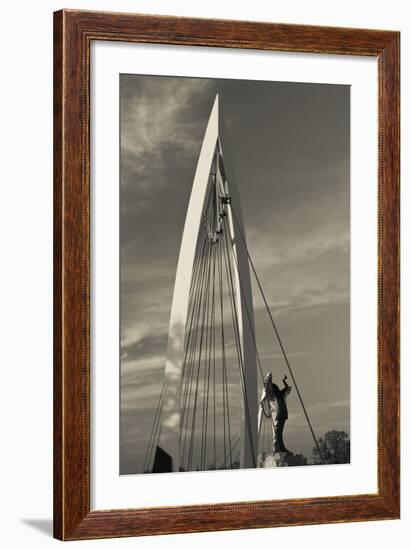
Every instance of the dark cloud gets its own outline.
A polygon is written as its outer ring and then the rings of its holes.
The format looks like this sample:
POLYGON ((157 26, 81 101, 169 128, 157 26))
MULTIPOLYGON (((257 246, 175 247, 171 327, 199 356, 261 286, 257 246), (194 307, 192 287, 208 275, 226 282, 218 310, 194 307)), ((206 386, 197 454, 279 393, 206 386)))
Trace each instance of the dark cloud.
POLYGON ((131 344, 122 346, 122 357, 128 360, 149 358, 157 354, 159 349, 165 349, 167 344, 168 336, 167 332, 161 334, 155 334, 146 336, 137 341, 131 343, 131 344))
MULTIPOLYGON (((349 255, 350 251, 349 214, 349 92, 348 86, 178 78, 122 75, 120 84, 121 106, 121 356, 121 472, 128 473, 141 470, 163 377, 169 318, 176 266, 185 216, 200 146, 215 95, 220 94, 227 129, 224 138, 241 197, 249 248, 287 350, 314 425, 319 435, 332 428, 349 430, 349 255)), ((258 289, 254 286, 256 334, 264 371, 271 370, 277 378, 285 372, 285 366, 267 318, 258 289)), ((290 418, 286 434, 289 447, 308 456, 313 445, 295 393, 289 397, 290 418)), ((229 343, 229 379, 237 399, 233 405, 234 419, 240 416, 240 388, 235 372, 233 339, 229 343)))

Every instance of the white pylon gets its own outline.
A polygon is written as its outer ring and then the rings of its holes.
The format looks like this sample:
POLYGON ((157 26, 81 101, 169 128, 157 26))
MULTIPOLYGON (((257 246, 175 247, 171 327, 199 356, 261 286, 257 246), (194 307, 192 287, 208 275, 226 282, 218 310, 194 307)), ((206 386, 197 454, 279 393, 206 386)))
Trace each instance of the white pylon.
POLYGON ((240 459, 240 468, 257 467, 258 431, 257 408, 257 369, 254 336, 253 300, 241 205, 233 174, 226 162, 226 143, 222 144, 222 134, 223 124, 221 120, 218 95, 216 95, 201 148, 186 217, 177 267, 171 310, 165 372, 165 385, 161 419, 162 428, 159 446, 172 458, 172 471, 179 471, 180 463, 179 433, 180 425, 181 379, 182 374, 190 289, 197 241, 203 218, 205 200, 208 195, 211 178, 209 177, 216 151, 224 172, 218 171, 218 177, 226 180, 219 183, 228 190, 233 205, 226 204, 228 217, 229 237, 235 258, 234 268, 237 314, 243 362, 243 380, 246 390, 246 400, 242 398, 242 445, 240 459))

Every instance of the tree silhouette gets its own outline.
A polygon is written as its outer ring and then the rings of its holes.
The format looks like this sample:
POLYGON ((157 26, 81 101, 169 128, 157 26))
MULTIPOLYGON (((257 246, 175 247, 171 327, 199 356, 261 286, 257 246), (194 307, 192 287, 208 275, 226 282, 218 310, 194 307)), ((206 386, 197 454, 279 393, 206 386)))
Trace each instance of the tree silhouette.
MULTIPOLYGON (((325 464, 342 464, 350 462, 350 440, 348 434, 344 431, 332 430, 327 432, 326 432, 324 436, 318 439, 318 444, 325 464)), ((316 447, 312 449, 313 460, 314 464, 321 464, 322 460, 316 447)))
POLYGON ((286 457, 287 466, 303 466, 307 465, 307 461, 306 457, 302 454, 298 454, 288 453, 286 457))

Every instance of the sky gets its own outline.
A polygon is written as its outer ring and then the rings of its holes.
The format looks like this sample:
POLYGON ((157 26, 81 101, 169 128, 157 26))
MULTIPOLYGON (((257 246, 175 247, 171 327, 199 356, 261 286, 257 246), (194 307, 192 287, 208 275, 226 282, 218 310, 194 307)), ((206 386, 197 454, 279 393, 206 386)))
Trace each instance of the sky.
MULTIPOLYGON (((141 472, 163 380, 170 311, 177 262, 185 217, 202 140, 216 94, 220 94, 226 131, 223 137, 229 141, 230 165, 235 167, 236 183, 241 198, 248 248, 282 338, 317 437, 332 429, 350 431, 350 298, 349 293, 350 263, 350 86, 337 85, 205 79, 135 75, 120 75, 120 288, 121 357, 120 474, 141 472)), ((286 369, 256 285, 253 281, 256 338, 264 372, 271 372, 280 381, 286 369)), ((292 392, 288 398, 289 418, 283 435, 289 450, 310 457, 313 441, 296 394, 292 392)), ((239 416, 239 399, 235 405, 239 416)))

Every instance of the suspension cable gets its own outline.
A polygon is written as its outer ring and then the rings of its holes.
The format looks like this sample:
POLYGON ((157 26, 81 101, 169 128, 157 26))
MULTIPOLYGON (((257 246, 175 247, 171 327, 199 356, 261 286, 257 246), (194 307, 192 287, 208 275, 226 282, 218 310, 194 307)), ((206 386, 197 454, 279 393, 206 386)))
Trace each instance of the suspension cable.
POLYGON ((255 468, 256 466, 255 449, 253 443, 252 425, 251 423, 248 399, 247 390, 244 373, 244 368, 239 327, 238 313, 235 298, 235 294, 230 258, 228 251, 228 245, 225 232, 225 247, 223 247, 224 257, 228 278, 229 285, 228 285, 231 304, 232 317, 235 335, 235 341, 237 349, 238 359, 238 365, 244 400, 245 417, 248 429, 248 434, 250 439, 253 463, 255 468))
MULTIPOLYGON (((229 401, 228 387, 227 374, 227 368, 225 348, 225 344, 223 344, 223 368, 222 372, 223 380, 223 390, 225 393, 225 397, 224 401, 226 404, 227 420, 228 434, 229 450, 230 452, 228 456, 232 457, 231 447, 232 447, 230 424, 229 401)), ((222 261, 221 252, 223 249, 223 242, 219 248, 221 267, 222 265, 222 261)), ((222 267, 221 268, 220 281, 221 289, 223 288, 222 267)), ((223 317, 223 312, 222 289, 221 292, 221 314, 223 317)), ((224 420, 225 423, 225 417, 224 420)))
MULTIPOLYGON (((179 439, 181 445, 181 440, 183 436, 184 423, 186 419, 186 428, 184 442, 184 451, 185 449, 185 440, 187 433, 189 420, 186 414, 189 409, 191 400, 191 391, 194 373, 194 360, 196 355, 198 336, 199 333, 198 328, 202 302, 204 295, 204 285, 206 273, 206 269, 199 270, 201 275, 200 279, 196 281, 198 287, 194 295, 196 310, 190 328, 190 337, 186 345, 191 347, 186 349, 185 360, 188 365, 188 371, 187 373, 183 398, 182 411, 180 423, 180 435, 179 439), (193 333, 193 339, 191 336, 193 333)), ((207 239, 205 239, 203 248, 202 249, 202 257, 200 261, 201 265, 205 263, 206 268, 207 239)))
MULTIPOLYGON (((264 378, 259 352, 257 348, 256 337, 254 329, 252 325, 250 313, 248 304, 246 298, 241 279, 238 277, 239 281, 241 294, 245 305, 245 310, 247 315, 248 321, 256 356, 259 370, 261 377, 262 382, 264 382, 264 378)), ((234 259, 236 267, 238 273, 239 272, 238 261, 236 254, 232 251, 232 255, 234 259)))
MULTIPOLYGON (((191 427, 191 436, 189 449, 188 462, 188 469, 189 471, 192 465, 194 446, 195 432, 198 397, 199 377, 201 369, 202 351, 204 330, 205 326, 205 320, 206 308, 204 304, 204 310, 203 310, 201 331, 199 352, 198 357, 198 364, 196 380, 195 396, 194 401, 192 420, 191 427)), ((206 294, 208 295, 209 288, 210 270, 210 260, 208 266, 206 288, 206 294)), ((210 252, 209 257, 210 259, 210 252)))
POLYGON ((157 432, 162 410, 162 399, 165 385, 165 381, 162 386, 157 406, 151 431, 149 438, 146 454, 143 466, 143 472, 149 471, 152 459, 152 450, 155 446, 156 437, 155 436, 157 432))
MULTIPOLYGON (((207 240, 207 246, 204 251, 204 257, 202 263, 204 264, 204 268, 202 271, 202 278, 200 288, 196 318, 196 324, 194 334, 194 338, 189 358, 190 366, 190 378, 188 383, 186 397, 187 395, 188 402, 185 401, 183 407, 183 415, 186 420, 185 433, 183 437, 183 442, 182 463, 184 460, 186 447, 187 437, 189 429, 189 412, 191 404, 192 390, 193 383, 195 372, 194 368, 198 342, 199 330, 199 320, 201 316, 201 309, 205 294, 206 283, 207 265, 209 258, 209 244, 207 240)), ((180 441, 182 438, 182 432, 180 435, 180 441)), ((183 431, 183 424, 182 429, 183 431)))

